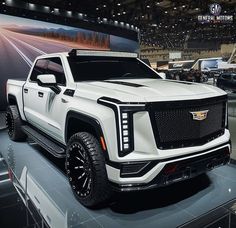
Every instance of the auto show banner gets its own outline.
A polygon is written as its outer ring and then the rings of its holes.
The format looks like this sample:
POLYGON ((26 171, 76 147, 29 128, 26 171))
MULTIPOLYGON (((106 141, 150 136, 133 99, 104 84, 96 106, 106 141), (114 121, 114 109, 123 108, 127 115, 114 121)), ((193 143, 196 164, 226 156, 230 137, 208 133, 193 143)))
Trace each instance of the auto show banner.
POLYGON ((6 97, 5 93, 6 91, 5 87, 7 79, 11 78, 14 79, 21 78, 26 79, 33 62, 37 56, 48 53, 63 52, 67 52, 73 48, 120 51, 137 52, 139 51, 139 46, 138 42, 120 37, 93 31, 89 30, 56 24, 35 20, 0 14, 0 94, 0 110, 6 110, 6 97))

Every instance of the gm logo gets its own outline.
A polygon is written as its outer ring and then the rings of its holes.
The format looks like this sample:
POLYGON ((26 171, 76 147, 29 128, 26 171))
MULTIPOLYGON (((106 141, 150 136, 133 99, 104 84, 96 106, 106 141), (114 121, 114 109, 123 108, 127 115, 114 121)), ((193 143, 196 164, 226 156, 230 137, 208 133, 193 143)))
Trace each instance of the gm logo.
POLYGON ((222 9, 220 5, 216 3, 214 3, 209 6, 210 12, 212 15, 216 16, 220 15, 221 11, 221 9, 222 9))
POLYGON ((193 120, 201 121, 206 119, 207 117, 207 113, 208 115, 209 110, 203 110, 205 111, 190 112, 192 114, 193 120))

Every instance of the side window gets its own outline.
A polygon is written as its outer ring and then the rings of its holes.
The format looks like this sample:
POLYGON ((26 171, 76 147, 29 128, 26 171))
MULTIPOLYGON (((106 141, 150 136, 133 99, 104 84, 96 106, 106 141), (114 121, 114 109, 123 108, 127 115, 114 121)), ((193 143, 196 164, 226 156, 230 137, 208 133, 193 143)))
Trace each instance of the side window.
POLYGON ((37 76, 41 74, 45 74, 46 67, 47 63, 47 60, 45 59, 41 59, 37 60, 37 61, 33 69, 30 77, 30 81, 35 82, 37 81, 37 76))
POLYGON ((48 63, 47 68, 45 73, 47 74, 51 74, 55 75, 57 83, 60 85, 66 85, 66 80, 62 64, 61 59, 57 57, 53 58, 49 58, 48 60, 48 63))

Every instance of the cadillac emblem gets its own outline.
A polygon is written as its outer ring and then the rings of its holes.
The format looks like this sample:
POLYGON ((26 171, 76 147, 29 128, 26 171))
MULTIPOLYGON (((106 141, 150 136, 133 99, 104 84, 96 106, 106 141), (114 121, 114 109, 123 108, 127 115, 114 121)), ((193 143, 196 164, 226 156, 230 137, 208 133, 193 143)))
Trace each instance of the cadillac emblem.
POLYGON ((207 113, 208 115, 209 110, 203 110, 205 111, 189 112, 192 114, 193 118, 193 120, 201 121, 206 119, 207 117, 207 113))

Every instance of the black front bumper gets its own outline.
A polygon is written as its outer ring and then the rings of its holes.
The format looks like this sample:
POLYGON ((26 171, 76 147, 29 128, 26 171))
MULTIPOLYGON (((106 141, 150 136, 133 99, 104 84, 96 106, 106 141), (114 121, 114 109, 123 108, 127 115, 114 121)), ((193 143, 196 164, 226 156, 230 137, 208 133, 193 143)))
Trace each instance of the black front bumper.
MULTIPOLYGON (((173 162, 166 164, 160 173, 150 182, 146 184, 126 184, 120 185, 115 183, 111 183, 111 187, 116 191, 122 192, 135 191, 146 190, 165 186, 181 181, 192 178, 213 169, 219 166, 226 165, 230 160, 230 150, 227 144, 227 146, 209 153, 201 155, 191 158, 187 158, 179 161, 173 162)), ((158 162, 153 161, 153 164, 157 164, 158 162)))

